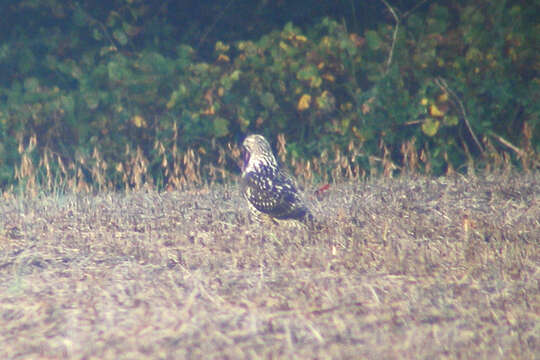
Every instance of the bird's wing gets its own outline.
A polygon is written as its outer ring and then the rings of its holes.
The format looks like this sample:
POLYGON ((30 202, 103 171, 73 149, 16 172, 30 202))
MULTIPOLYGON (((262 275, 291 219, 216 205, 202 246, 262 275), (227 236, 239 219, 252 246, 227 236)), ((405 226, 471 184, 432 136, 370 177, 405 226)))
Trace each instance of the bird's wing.
POLYGON ((299 195, 294 181, 285 173, 280 171, 273 177, 265 176, 261 174, 254 173, 248 173, 243 179, 243 193, 247 200, 258 210, 279 219, 297 219, 302 218, 306 215, 307 209, 303 203, 299 195))

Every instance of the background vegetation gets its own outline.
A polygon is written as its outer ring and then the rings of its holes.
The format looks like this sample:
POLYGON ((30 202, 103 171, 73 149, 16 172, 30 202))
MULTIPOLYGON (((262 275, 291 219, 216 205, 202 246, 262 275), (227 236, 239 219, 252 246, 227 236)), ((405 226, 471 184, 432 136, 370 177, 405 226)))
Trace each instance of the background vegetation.
POLYGON ((23 0, 0 2, 0 278, 0 348, 4 358, 258 358, 534 358, 540 349, 538 312, 539 234, 539 45, 538 1, 399 1, 297 1, 184 1, 126 0, 98 1, 23 0), (238 143, 250 132, 261 132, 270 138, 279 156, 311 190, 319 182, 337 182, 306 194, 321 226, 318 232, 252 223, 237 188, 226 183, 237 174, 238 143), (373 175, 391 176, 398 171, 405 175, 391 181, 377 176, 363 182, 357 179, 373 175), (447 174, 466 171, 471 176, 423 177, 417 174, 447 174), (178 191, 155 191, 185 187, 191 184, 204 185, 178 191), (136 189, 122 194, 107 190, 136 189))
POLYGON ((0 46, 0 187, 101 189, 140 187, 143 183, 176 188, 186 184, 226 179, 238 170, 235 163, 238 143, 247 132, 259 132, 269 136, 298 174, 308 171, 316 181, 333 176, 361 176, 380 170, 389 173, 411 167, 432 174, 489 166, 494 162, 513 162, 524 168, 539 167, 539 60, 540 26, 537 19, 540 7, 537 1, 352 1, 217 1, 213 2, 116 0, 107 2, 25 0, 1 3, 0 46))

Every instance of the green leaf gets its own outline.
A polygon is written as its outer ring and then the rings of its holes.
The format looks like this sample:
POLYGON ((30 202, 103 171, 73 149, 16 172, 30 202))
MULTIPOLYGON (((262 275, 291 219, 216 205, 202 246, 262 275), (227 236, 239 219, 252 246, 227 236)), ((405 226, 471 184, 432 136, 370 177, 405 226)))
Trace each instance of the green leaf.
POLYGON ((241 73, 241 71, 240 70, 236 70, 232 72, 230 76, 231 80, 236 81, 238 81, 240 77, 241 73))
POLYGON ((82 10, 80 6, 76 6, 74 11, 73 12, 73 21, 74 25, 79 27, 83 27, 87 25, 87 20, 88 18, 86 13, 82 10))
POLYGON ((116 29, 113 33, 113 37, 117 40, 120 45, 124 46, 127 44, 128 40, 127 36, 122 30, 118 29, 116 29))
POLYGON ((0 45, 0 62, 6 59, 7 59, 10 54, 10 48, 9 43, 2 43, 4 44, 0 45))
POLYGON ((24 80, 24 87, 25 91, 30 92, 35 92, 37 91, 39 86, 39 82, 37 78, 33 77, 29 77, 24 80))
POLYGON ((313 87, 318 87, 322 84, 322 80, 319 75, 318 69, 313 65, 308 65, 301 69, 297 74, 297 79, 310 81, 310 86, 313 87))
POLYGON ((448 115, 450 116, 445 116, 443 119, 444 124, 447 126, 454 126, 458 125, 459 121, 459 118, 455 115, 448 115))
POLYGON ((224 74, 220 80, 220 82, 226 90, 230 90, 236 81, 237 82, 239 79, 241 74, 241 70, 236 70, 229 74, 224 74))
POLYGON ((114 58, 114 60, 109 61, 107 65, 107 72, 110 80, 115 81, 119 81, 127 79, 131 79, 133 78, 127 66, 128 66, 126 58, 120 55, 114 58))
POLYGON ((431 34, 441 34, 445 32, 446 30, 447 25, 446 21, 440 19, 434 18, 428 18, 427 21, 427 32, 431 34))
POLYGON ((466 62, 469 63, 473 61, 476 62, 481 61, 483 57, 483 55, 480 50, 474 47, 470 47, 465 56, 466 62))
POLYGON ((339 46, 341 50, 342 49, 346 50, 349 54, 351 56, 352 56, 356 55, 357 51, 357 48, 355 44, 348 38, 344 38, 339 42, 339 46))
POLYGON ((520 15, 521 15, 521 7, 519 5, 515 5, 513 6, 512 6, 509 12, 508 16, 513 19, 520 15))
POLYGON ((430 33, 443 34, 446 30, 448 25, 449 13, 446 7, 435 4, 431 10, 431 15, 427 21, 427 32, 430 33))
POLYGON ((375 50, 379 49, 381 45, 381 40, 377 32, 372 30, 368 30, 365 35, 367 45, 370 49, 375 50))
POLYGON ((92 31, 92 37, 97 41, 101 41, 103 38, 102 32, 99 29, 95 28, 92 31))
POLYGON ((261 93, 260 98, 261 103, 266 109, 271 110, 275 105, 275 99, 273 94, 269 92, 266 92, 262 94, 261 93))
POLYGON ((24 74, 29 72, 35 69, 36 65, 36 59, 32 51, 28 48, 23 48, 19 57, 17 64, 20 72, 24 74))
POLYGON ((91 110, 95 110, 99 105, 99 98, 97 93, 91 91, 89 92, 85 92, 83 95, 83 97, 86 103, 88 108, 91 110))
POLYGON ((321 110, 325 112, 329 112, 334 110, 335 106, 335 99, 332 94, 331 95, 328 91, 324 91, 321 95, 316 98, 317 107, 321 110))
POLYGON ((407 22, 408 28, 417 36, 421 34, 422 34, 424 27, 424 23, 423 19, 419 16, 415 14, 413 14, 408 18, 407 22))
POLYGON ((431 137, 432 137, 437 134, 439 128, 440 122, 431 118, 426 118, 422 125, 422 131, 427 135, 431 137))
POLYGON ((293 22, 289 22, 284 26, 283 33, 284 35, 288 35, 297 33, 299 32, 297 28, 296 29, 292 23, 293 22))
POLYGON ((187 45, 179 45, 176 49, 176 53, 179 58, 179 60, 186 60, 187 58, 189 61, 194 53, 194 49, 191 46, 187 45))
POLYGON ((61 97, 60 95, 60 100, 62 108, 64 109, 66 113, 73 113, 73 112, 75 108, 75 103, 74 98, 70 95, 62 95, 61 97))
POLYGON ((217 137, 222 137, 228 135, 229 131, 228 126, 230 125, 229 124, 228 120, 221 117, 215 117, 213 121, 214 135, 217 137))

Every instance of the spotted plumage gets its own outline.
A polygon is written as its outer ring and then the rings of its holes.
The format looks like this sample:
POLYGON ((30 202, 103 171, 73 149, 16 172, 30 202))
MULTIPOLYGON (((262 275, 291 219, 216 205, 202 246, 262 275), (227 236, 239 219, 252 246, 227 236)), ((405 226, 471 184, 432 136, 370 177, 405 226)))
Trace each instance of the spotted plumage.
POLYGON ((308 208, 304 202, 292 177, 280 167, 267 140, 262 135, 250 135, 244 140, 242 148, 243 155, 242 174, 242 192, 252 213, 259 219, 265 216, 269 217, 276 222, 280 220, 297 220, 306 223, 311 222, 313 218, 308 208))

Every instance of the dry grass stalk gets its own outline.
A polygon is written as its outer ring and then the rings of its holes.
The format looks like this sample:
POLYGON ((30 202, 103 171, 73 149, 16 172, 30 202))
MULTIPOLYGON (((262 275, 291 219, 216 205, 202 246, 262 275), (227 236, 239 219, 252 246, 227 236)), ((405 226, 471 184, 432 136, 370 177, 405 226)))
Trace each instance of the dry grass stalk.
POLYGON ((532 171, 527 174, 500 174, 432 179, 418 176, 331 184, 317 212, 328 228, 312 234, 301 229, 249 223, 244 201, 233 186, 220 185, 198 190, 165 192, 139 191, 37 197, 9 196, 0 203, 0 344, 4 358, 215 358, 445 358, 534 359, 538 351, 538 275, 540 271, 538 247, 540 208, 540 176, 532 171))
POLYGON ((416 146, 415 147, 416 138, 413 138, 408 141, 402 144, 401 148, 401 152, 403 156, 403 162, 402 160, 403 165, 402 169, 403 169, 405 175, 416 174, 419 168, 419 161, 416 146))
MULTIPOLYGON (((175 126, 170 147, 156 139, 153 149, 157 155, 157 159, 149 159, 140 146, 134 150, 127 144, 124 154, 124 159, 119 161, 105 159, 98 147, 94 147, 91 157, 87 158, 79 152, 72 158, 67 158, 52 152, 48 147, 38 147, 39 140, 35 134, 25 142, 22 138, 18 139, 18 149, 20 156, 20 162, 15 168, 15 180, 20 184, 19 189, 30 195, 35 195, 42 191, 105 191, 119 188, 130 189, 140 189, 154 186, 154 182, 168 190, 183 189, 205 183, 210 184, 235 181, 238 175, 241 161, 239 144, 228 144, 226 148, 212 142, 210 151, 202 147, 182 150, 178 147, 178 131, 175 126), (154 167, 150 175, 149 163, 158 160, 159 174, 154 167), (208 162, 208 158, 216 159, 214 163, 208 162)), ((409 176, 420 173, 432 174, 432 166, 429 153, 426 148, 420 150, 416 148, 416 139, 412 138, 401 145, 402 160, 398 163, 394 161, 386 144, 381 140, 379 144, 380 154, 369 155, 362 152, 362 142, 350 141, 346 148, 335 145, 322 151, 320 156, 305 160, 294 157, 288 150, 285 134, 278 134, 276 145, 276 153, 281 162, 303 183, 326 183, 365 178, 368 170, 363 168, 362 159, 367 159, 369 166, 369 176, 375 178, 379 176, 393 177, 397 170, 409 176)), ((484 158, 488 161, 482 162, 484 173, 490 173, 496 171, 512 171, 513 167, 510 154, 495 147, 490 139, 494 139, 516 153, 525 172, 537 169, 540 163, 538 155, 534 153, 531 127, 525 122, 523 129, 522 148, 517 147, 499 137, 483 137, 484 158)), ((473 176, 477 166, 466 144, 462 144, 469 159, 467 169, 469 176, 473 176)), ((447 165, 446 174, 452 176, 455 172, 447 153, 442 155, 447 165)))

